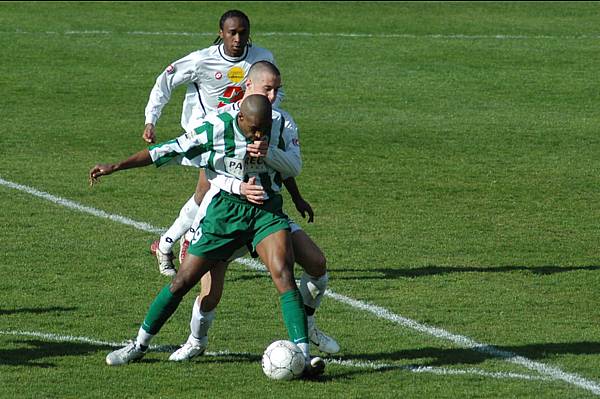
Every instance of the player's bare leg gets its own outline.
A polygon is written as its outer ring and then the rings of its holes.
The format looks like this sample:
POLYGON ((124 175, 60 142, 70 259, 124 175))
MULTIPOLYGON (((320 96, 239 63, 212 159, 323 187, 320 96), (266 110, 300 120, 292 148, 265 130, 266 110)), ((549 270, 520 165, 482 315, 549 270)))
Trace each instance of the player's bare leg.
POLYGON ((280 295, 280 299, 283 316, 290 340, 298 345, 305 356, 306 362, 306 373, 308 377, 324 373, 325 362, 319 357, 311 358, 310 353, 306 315, 299 291, 295 282, 293 270, 294 256, 291 236, 288 230, 280 230, 264 238, 256 247, 256 251, 269 271, 272 279, 280 295))
POLYGON ((336 340, 317 328, 315 321, 315 313, 319 306, 326 290, 328 280, 328 276, 326 266, 326 259, 323 253, 310 237, 302 230, 296 230, 292 235, 293 248, 297 263, 304 269, 304 273, 302 274, 299 288, 301 293, 307 316, 307 320, 310 340, 314 344, 324 353, 333 354, 339 352, 340 348, 336 340))

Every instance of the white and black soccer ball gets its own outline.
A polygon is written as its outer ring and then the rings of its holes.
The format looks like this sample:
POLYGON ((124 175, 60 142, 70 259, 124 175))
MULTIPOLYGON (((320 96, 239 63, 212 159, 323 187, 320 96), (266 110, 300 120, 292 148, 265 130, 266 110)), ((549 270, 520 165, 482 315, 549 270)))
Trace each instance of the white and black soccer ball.
POLYGON ((270 344, 263 353, 262 362, 262 367, 265 375, 271 379, 278 380, 291 380, 297 378, 302 375, 305 365, 305 358, 300 348, 292 342, 287 340, 279 340, 270 344))

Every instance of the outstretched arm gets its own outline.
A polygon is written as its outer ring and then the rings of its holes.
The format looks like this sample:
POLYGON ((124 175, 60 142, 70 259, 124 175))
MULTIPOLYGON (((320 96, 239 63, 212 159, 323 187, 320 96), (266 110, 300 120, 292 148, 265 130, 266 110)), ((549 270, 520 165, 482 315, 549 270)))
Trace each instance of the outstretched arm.
POLYGON ((97 181, 100 176, 109 175, 120 170, 142 167, 147 166, 153 163, 148 149, 144 149, 124 160, 120 162, 111 164, 97 164, 89 171, 89 180, 91 186, 97 181))

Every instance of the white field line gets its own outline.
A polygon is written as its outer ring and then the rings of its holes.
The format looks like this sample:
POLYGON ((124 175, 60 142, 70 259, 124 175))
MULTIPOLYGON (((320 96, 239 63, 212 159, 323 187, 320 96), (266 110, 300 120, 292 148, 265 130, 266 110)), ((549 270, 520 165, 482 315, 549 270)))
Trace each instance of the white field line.
MULTIPOLYGON (((325 359, 327 364, 334 364, 347 367, 376 370, 386 370, 397 369, 409 371, 415 373, 430 373, 438 375, 475 375, 498 379, 512 379, 533 380, 550 381, 550 377, 534 376, 524 374, 508 372, 490 372, 478 369, 471 368, 467 369, 454 369, 434 367, 405 366, 394 364, 373 362, 369 361, 356 361, 332 359, 325 359)), ((0 335, 23 337, 31 337, 38 338, 49 341, 61 342, 82 343, 96 346, 121 347, 127 342, 113 342, 98 340, 86 337, 17 330, 10 330, 4 331, 0 330, 0 335)), ((220 351, 214 352, 206 351, 203 356, 214 357, 225 357, 229 356, 246 357, 255 357, 260 355, 249 353, 240 352, 220 351)), ((171 353, 179 347, 172 345, 151 345, 150 350, 158 352, 164 352, 171 353)))
MULTIPOLYGON (((457 345, 507 361, 537 372, 554 380, 562 381, 581 388, 600 396, 600 385, 593 381, 581 377, 576 374, 565 372, 556 367, 537 362, 511 352, 502 350, 491 345, 477 342, 465 336, 451 333, 440 328, 425 325, 405 317, 397 315, 384 308, 335 293, 328 288, 325 295, 349 306, 372 314, 379 318, 384 319, 410 329, 441 339, 452 342, 457 345)), ((114 215, 61 198, 33 188, 4 180, 0 176, 0 185, 15 189, 66 207, 85 213, 104 218, 128 225, 140 230, 160 234, 164 229, 151 226, 145 223, 137 222, 119 215, 114 215)), ((264 266, 256 260, 240 259, 238 262, 252 269, 262 271, 266 270, 264 266)))
MULTIPOLYGON (((257 33, 253 33, 253 37, 268 37, 272 36, 291 37, 313 37, 374 38, 426 39, 459 40, 565 40, 600 39, 600 35, 578 35, 562 36, 540 35, 506 35, 502 34, 490 35, 446 34, 383 34, 328 32, 261 32, 257 33)), ((18 30, 14 31, 0 31, 0 34, 17 34, 32 35, 36 34, 53 35, 117 35, 121 34, 133 36, 217 36, 217 32, 177 32, 155 31, 137 31, 117 32, 105 30, 71 30, 62 32, 52 31, 42 31, 32 32, 18 30)))

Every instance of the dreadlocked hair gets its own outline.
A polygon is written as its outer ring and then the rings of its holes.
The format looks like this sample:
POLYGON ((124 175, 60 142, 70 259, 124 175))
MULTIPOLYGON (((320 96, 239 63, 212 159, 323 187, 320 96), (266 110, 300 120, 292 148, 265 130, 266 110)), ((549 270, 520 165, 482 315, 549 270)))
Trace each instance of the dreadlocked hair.
MULTIPOLYGON (((247 15, 241 11, 237 10, 229 10, 222 15, 219 22, 219 29, 222 30, 225 22, 227 20, 230 18, 239 18, 243 20, 247 25, 248 29, 250 29, 250 21, 247 15)), ((217 36, 213 43, 215 45, 222 43, 222 38, 219 36, 217 36)), ((248 47, 251 47, 252 45, 251 39, 249 37, 248 42, 248 47)))

